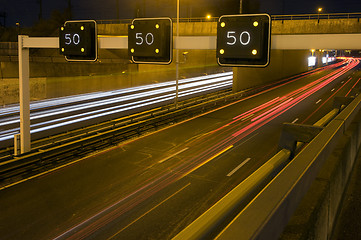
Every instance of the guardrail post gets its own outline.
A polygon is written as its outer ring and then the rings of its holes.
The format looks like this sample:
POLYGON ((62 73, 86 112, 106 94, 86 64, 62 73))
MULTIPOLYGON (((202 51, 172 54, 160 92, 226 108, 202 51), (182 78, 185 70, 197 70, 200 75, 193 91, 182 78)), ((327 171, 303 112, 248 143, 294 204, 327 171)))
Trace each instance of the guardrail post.
POLYGON ((20 112, 20 145, 21 153, 29 152, 31 150, 30 121, 30 99, 29 66, 29 48, 23 48, 24 39, 28 38, 28 36, 20 35, 18 37, 18 58, 19 64, 19 90, 20 112))
POLYGON ((20 136, 20 134, 15 134, 14 137, 14 155, 16 156, 20 155, 21 151, 20 136))

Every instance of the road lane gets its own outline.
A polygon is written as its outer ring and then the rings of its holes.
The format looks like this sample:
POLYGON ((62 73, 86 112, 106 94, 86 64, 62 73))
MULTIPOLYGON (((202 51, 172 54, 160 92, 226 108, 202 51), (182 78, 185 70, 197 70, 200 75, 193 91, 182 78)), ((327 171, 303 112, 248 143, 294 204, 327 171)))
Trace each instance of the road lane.
MULTIPOLYGON (((298 90, 311 83, 329 74, 330 69, 323 73, 318 73, 256 96, 247 99, 177 125, 98 154, 66 168, 0 191, 0 234, 6 239, 21 239, 21 235, 32 239, 67 238, 74 239, 81 237, 99 239, 167 239, 173 236, 253 172, 276 152, 282 122, 290 122, 297 118, 302 121, 318 107, 315 103, 315 99, 327 99, 333 87, 337 90, 344 86, 337 94, 346 94, 357 79, 347 82, 347 74, 323 87, 306 98, 309 89, 298 90), (225 176, 248 158, 251 158, 243 167, 229 177, 225 176), (264 125, 251 127, 239 134, 234 134, 258 121, 264 125), (344 80, 348 85, 340 85, 340 80, 344 80), (288 99, 282 97, 294 91, 288 99), (284 107, 279 110, 276 103, 284 107), (241 114, 250 113, 246 118, 241 114), (280 114, 286 109, 288 114, 280 114)), ((323 112, 330 111, 322 109, 312 116, 307 123, 317 120, 323 112)))

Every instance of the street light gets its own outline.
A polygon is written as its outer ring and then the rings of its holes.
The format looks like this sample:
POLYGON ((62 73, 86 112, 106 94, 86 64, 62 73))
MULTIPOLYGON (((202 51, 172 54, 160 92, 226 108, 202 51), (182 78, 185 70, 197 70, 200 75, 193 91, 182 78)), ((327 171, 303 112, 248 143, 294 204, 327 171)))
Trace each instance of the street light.
POLYGON ((318 10, 318 23, 319 21, 320 13, 322 12, 323 8, 319 7, 318 10))
POLYGON ((211 19, 211 15, 209 14, 206 15, 207 20, 210 20, 211 19))
POLYGON ((20 35, 20 23, 18 22, 16 22, 16 26, 18 35, 20 35))

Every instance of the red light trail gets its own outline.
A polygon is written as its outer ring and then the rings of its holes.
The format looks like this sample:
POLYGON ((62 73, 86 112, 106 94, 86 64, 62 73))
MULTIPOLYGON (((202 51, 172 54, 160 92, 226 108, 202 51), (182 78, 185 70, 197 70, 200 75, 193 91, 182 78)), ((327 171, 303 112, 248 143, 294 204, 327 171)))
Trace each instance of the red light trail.
MULTIPOLYGON (((263 126, 295 106, 302 101, 334 81, 358 65, 361 60, 355 59, 347 59, 339 63, 305 73, 294 79, 286 83, 280 83, 280 86, 296 81, 311 74, 315 74, 321 70, 334 69, 332 72, 310 83, 283 96, 279 96, 241 114, 236 116, 228 123, 216 129, 193 141, 200 143, 202 150, 192 150, 190 146, 182 146, 183 150, 176 152, 186 155, 188 151, 193 151, 189 158, 185 158, 181 161, 166 161, 170 166, 148 179, 147 181, 140 184, 137 190, 129 194, 102 211, 67 231, 56 238, 57 239, 67 238, 68 239, 82 239, 88 237, 101 228, 123 215, 166 187, 193 172, 214 159, 226 153, 230 149, 240 143, 248 136, 263 126), (217 144, 211 144, 215 139, 219 139, 217 144), (221 135, 228 135, 225 138, 221 135)), ((258 95, 262 93, 258 93, 238 101, 236 103, 258 95)), ((119 232, 117 234, 121 232, 135 221, 133 221, 119 232)), ((161 164, 165 161, 157 161, 157 164, 161 164)), ((336 90, 329 99, 337 93, 336 90)), ((352 89, 361 80, 359 79, 352 89)), ((347 84, 347 81, 341 88, 347 84)))

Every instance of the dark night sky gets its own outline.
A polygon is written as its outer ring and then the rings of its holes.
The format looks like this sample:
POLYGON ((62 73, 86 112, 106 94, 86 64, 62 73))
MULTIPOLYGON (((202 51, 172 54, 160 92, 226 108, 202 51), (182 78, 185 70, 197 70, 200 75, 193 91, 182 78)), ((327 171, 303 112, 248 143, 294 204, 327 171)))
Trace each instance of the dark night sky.
MULTIPOLYGON (((116 1, 119 1, 119 6, 120 18, 127 19, 135 18, 138 9, 138 14, 149 17, 166 16, 175 17, 176 13, 176 0, 71 0, 73 13, 73 19, 117 19, 116 1)), ((266 12, 270 14, 288 14, 311 13, 316 13, 318 7, 323 7, 325 13, 357 12, 361 12, 361 0, 284 0, 258 0, 260 4, 260 12, 266 12)), ((239 5, 239 0, 180 0, 181 6, 181 17, 199 17, 204 16, 209 13, 215 16, 238 13, 239 5)), ((38 19, 39 11, 39 0, 0 0, 0 12, 7 12, 6 26, 14 26, 17 21, 23 26, 31 26, 38 19)), ((63 11, 67 6, 68 0, 43 0, 43 18, 49 18, 52 11, 56 10, 63 11)), ((256 2, 257 0, 251 0, 251 2, 256 2)))

